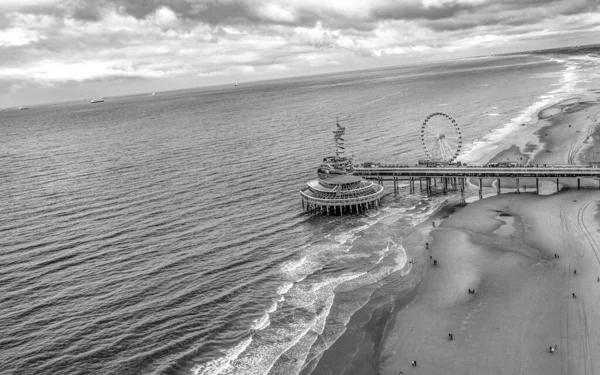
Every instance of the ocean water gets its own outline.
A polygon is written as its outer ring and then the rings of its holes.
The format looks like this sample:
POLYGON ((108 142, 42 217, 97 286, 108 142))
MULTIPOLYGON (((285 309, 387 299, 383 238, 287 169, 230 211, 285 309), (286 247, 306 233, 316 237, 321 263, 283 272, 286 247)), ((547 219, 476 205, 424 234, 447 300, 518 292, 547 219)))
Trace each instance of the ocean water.
POLYGON ((7 110, 0 112, 0 208, 0 369, 6 374, 320 374, 324 354, 345 331, 348 322, 390 283, 410 289, 411 265, 402 239, 446 202, 447 196, 386 195, 381 208, 359 216, 339 217, 311 216, 302 211, 298 191, 314 174, 321 158, 333 152, 332 130, 338 116, 347 128, 347 149, 357 162, 413 163, 424 157, 420 141, 421 123, 432 112, 445 112, 457 120, 464 139, 460 160, 480 163, 507 144, 529 142, 522 124, 534 124, 535 113, 545 106, 589 89, 590 77, 597 75, 598 61, 590 56, 519 55, 483 58, 229 86, 106 99, 101 105, 82 102, 30 107, 29 111, 7 110))

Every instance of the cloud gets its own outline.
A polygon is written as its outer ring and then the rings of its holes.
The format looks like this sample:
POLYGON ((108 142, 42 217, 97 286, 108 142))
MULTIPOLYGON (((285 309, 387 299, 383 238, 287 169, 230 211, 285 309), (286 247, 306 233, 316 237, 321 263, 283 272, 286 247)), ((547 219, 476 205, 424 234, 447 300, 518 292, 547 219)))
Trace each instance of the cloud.
POLYGON ((25 45, 38 40, 39 36, 35 30, 31 30, 15 28, 10 28, 8 29, 0 30, 0 47, 4 47, 17 46, 25 45))
POLYGON ((60 85, 66 82, 94 82, 125 79, 161 80, 171 77, 192 77, 208 81, 230 76, 263 77, 313 73, 358 66, 376 66, 383 60, 391 63, 480 54, 484 51, 506 50, 513 46, 535 49, 539 43, 554 44, 588 39, 590 43, 597 41, 600 21, 596 0, 285 0, 0 0, 0 79, 5 87, 23 87, 19 92, 30 90, 36 84, 60 85))
POLYGON ((284 65, 280 64, 273 64, 266 67, 266 69, 267 72, 280 72, 289 71, 290 69, 290 68, 284 65))

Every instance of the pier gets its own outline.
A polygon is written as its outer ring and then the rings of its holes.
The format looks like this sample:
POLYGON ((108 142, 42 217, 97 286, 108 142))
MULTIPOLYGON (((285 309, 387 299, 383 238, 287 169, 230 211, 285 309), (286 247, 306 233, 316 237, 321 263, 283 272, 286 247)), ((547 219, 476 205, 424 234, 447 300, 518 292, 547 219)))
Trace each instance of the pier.
POLYGON ((345 129, 337 120, 334 132, 335 156, 325 157, 317 171, 317 179, 309 181, 305 187, 300 190, 302 201, 302 206, 307 212, 334 215, 354 214, 378 207, 380 199, 384 192, 384 188, 379 184, 364 179, 353 173, 353 165, 352 160, 344 155, 345 150, 344 139, 345 129))
MULTIPOLYGON (((516 193, 520 193, 520 179, 535 179, 535 192, 539 194, 539 180, 556 182, 556 190, 560 191, 560 179, 577 180, 577 189, 581 189, 581 179, 596 179, 600 190, 600 163, 596 161, 587 165, 523 165, 507 161, 480 165, 466 164, 457 161, 462 145, 462 133, 456 121, 451 116, 437 111, 426 118, 421 127, 421 143, 427 159, 418 161, 414 166, 403 164, 392 165, 370 162, 355 165, 351 158, 344 156, 345 148, 344 140, 345 128, 336 122, 337 128, 333 131, 335 144, 335 156, 325 157, 317 172, 318 179, 308 182, 306 187, 300 190, 303 208, 310 212, 315 212, 338 215, 357 213, 372 208, 377 208, 384 193, 384 181, 393 181, 393 193, 398 195, 402 181, 408 184, 410 194, 415 194, 417 182, 421 193, 431 194, 435 191, 446 193, 460 190, 463 202, 465 201, 467 179, 471 179, 472 185, 479 186, 479 197, 483 198, 483 180, 494 180, 497 193, 501 194, 502 181, 513 180, 516 193)), ((524 190, 528 187, 522 184, 524 190)))
POLYGON ((497 183, 497 192, 501 194, 501 180, 512 179, 516 182, 516 190, 519 194, 519 178, 536 179, 536 193, 539 193, 539 180, 556 180, 557 191, 559 188, 560 178, 577 179, 577 188, 581 189, 581 178, 598 179, 600 189, 600 168, 593 166, 513 166, 507 167, 491 165, 465 166, 442 166, 432 167, 397 165, 379 165, 375 163, 368 163, 368 165, 355 166, 354 174, 369 180, 377 180, 381 185, 385 181, 392 181, 394 185, 394 192, 398 193, 400 181, 408 182, 410 192, 414 194, 417 181, 420 191, 424 190, 428 193, 437 188, 438 181, 443 192, 460 189, 464 195, 466 178, 479 179, 479 196, 483 194, 482 179, 495 179, 497 183))

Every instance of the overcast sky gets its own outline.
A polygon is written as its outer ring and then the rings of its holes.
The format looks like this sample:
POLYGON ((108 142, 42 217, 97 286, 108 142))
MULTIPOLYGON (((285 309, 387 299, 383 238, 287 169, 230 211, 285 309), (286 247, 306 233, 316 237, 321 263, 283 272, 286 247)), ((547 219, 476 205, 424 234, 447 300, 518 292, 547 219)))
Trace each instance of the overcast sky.
POLYGON ((48 102, 156 91, 302 75, 413 63, 419 61, 538 49, 600 42, 600 10, 596 0, 259 0, 0 0, 0 108, 38 102, 48 102))

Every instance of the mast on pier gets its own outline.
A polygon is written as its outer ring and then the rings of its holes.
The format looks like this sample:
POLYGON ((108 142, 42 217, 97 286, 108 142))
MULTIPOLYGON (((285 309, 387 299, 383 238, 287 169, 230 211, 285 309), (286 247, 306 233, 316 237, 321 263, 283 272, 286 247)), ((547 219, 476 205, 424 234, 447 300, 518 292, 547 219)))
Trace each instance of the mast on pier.
POLYGON ((336 123, 337 127, 333 132, 334 136, 335 148, 336 159, 337 157, 339 159, 344 158, 345 148, 345 141, 343 137, 345 133, 345 127, 342 127, 339 122, 339 119, 336 119, 336 123))

